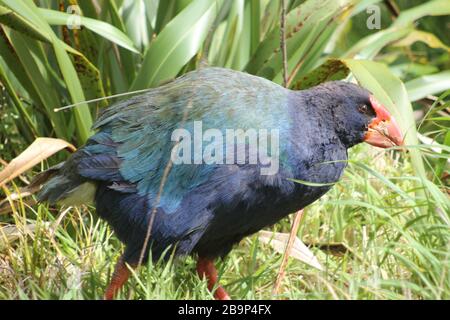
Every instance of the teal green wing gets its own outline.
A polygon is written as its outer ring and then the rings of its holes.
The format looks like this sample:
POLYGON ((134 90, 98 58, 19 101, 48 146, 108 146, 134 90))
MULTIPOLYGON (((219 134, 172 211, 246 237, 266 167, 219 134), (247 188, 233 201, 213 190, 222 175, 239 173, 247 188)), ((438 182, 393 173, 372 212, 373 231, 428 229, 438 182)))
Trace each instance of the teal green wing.
MULTIPOLYGON (((194 138, 194 122, 201 122, 202 130, 217 129, 225 134, 226 129, 276 129, 280 131, 280 140, 288 128, 289 122, 287 109, 287 90, 267 80, 239 72, 218 68, 207 68, 199 71, 192 72, 165 85, 106 109, 93 127, 108 134, 117 146, 115 150, 121 162, 119 170, 122 177, 127 181, 136 185, 138 192, 148 194, 151 199, 155 199, 159 191, 162 178, 170 160, 176 142, 172 135, 176 129, 186 129, 194 138)), ((159 205, 167 212, 173 212, 179 205, 184 196, 198 186, 216 179, 225 179, 214 174, 220 164, 207 165, 203 164, 172 164, 164 188, 159 205)), ((203 153, 204 147, 196 153, 203 153)), ((192 157, 196 156, 194 150, 192 157)))

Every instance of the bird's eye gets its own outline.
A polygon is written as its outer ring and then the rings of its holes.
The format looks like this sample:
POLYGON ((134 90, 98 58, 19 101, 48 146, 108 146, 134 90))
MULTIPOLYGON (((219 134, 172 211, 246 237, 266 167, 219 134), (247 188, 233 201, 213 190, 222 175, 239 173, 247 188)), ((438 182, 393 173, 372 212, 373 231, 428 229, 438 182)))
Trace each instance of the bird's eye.
POLYGON ((368 112, 368 108, 367 105, 363 105, 359 107, 359 111, 362 113, 366 113, 368 112))

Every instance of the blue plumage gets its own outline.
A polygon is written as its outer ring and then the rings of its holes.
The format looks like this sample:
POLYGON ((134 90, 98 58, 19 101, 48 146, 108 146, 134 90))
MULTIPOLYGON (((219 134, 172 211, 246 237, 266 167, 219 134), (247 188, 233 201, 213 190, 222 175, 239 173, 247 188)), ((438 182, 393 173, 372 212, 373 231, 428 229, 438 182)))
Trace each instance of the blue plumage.
MULTIPOLYGON (((127 262, 136 263, 144 240, 151 210, 156 201, 162 179, 176 142, 170 139, 174 130, 182 128, 195 135, 194 122, 201 121, 203 130, 217 129, 224 133, 228 129, 277 130, 279 137, 279 171, 272 175, 261 175, 262 163, 206 164, 174 164, 168 174, 159 203, 152 231, 151 243, 152 257, 157 259, 168 246, 174 246, 178 255, 197 253, 203 257, 223 256, 242 238, 278 221, 285 216, 313 202, 329 190, 330 186, 313 187, 295 183, 290 179, 297 179, 319 183, 333 183, 339 179, 345 166, 347 156, 347 148, 362 141, 365 126, 373 116, 352 115, 356 106, 368 100, 368 92, 354 85, 336 82, 305 91, 293 92, 264 79, 238 72, 219 68, 208 68, 190 73, 172 82, 141 95, 114 105, 104 111, 93 127, 99 132, 91 137, 86 145, 74 154, 43 188, 39 199, 55 202, 74 194, 79 185, 95 185, 95 204, 99 215, 110 223, 119 237, 127 246, 124 257, 127 262)), ((205 152, 206 144, 199 152, 205 152)))

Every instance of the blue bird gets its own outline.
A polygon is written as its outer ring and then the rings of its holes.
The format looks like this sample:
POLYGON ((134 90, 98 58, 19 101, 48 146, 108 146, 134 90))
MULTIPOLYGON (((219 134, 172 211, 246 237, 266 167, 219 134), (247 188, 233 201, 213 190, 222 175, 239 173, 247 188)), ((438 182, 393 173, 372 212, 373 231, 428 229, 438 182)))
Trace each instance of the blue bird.
POLYGON ((111 106, 103 111, 94 125, 95 134, 65 162, 51 168, 36 178, 35 184, 43 185, 37 199, 42 202, 76 205, 90 202, 95 205, 99 216, 107 221, 127 248, 117 263, 110 285, 105 292, 105 299, 112 299, 127 280, 130 272, 126 264, 136 267, 151 254, 152 259, 159 259, 167 248, 172 247, 176 256, 194 255, 198 257, 197 271, 201 277, 206 277, 210 289, 217 299, 228 299, 230 295, 219 285, 213 259, 227 255, 235 244, 245 237, 275 223, 284 217, 309 205, 326 193, 341 176, 346 165, 348 148, 365 141, 375 146, 385 148, 402 144, 402 136, 394 119, 380 103, 366 90, 354 84, 341 81, 328 82, 307 90, 293 92, 263 78, 222 68, 206 68, 186 74, 167 84, 111 106), (294 179, 311 182, 315 185, 296 183, 294 179))

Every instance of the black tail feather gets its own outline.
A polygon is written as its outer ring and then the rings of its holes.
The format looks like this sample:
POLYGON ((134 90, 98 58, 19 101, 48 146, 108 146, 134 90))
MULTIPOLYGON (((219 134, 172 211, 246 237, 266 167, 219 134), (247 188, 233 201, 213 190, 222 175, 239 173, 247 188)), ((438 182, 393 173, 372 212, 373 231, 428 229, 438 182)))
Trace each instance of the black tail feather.
POLYGON ((66 162, 62 162, 50 168, 45 171, 40 173, 35 176, 27 187, 26 189, 30 191, 35 190, 39 190, 44 183, 45 183, 57 174, 64 164, 66 162))

